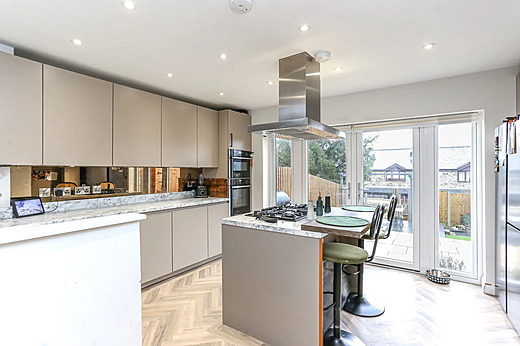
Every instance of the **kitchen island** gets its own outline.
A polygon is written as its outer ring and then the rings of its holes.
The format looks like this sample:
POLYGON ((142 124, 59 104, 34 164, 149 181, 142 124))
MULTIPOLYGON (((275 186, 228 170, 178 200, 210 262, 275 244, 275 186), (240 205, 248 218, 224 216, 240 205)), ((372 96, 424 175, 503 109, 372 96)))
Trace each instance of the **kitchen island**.
MULTIPOLYGON (((282 346, 287 345, 305 345, 314 346, 322 344, 323 333, 329 326, 330 319, 326 318, 323 313, 324 301, 323 297, 324 287, 331 287, 331 275, 324 277, 322 246, 323 242, 338 240, 337 235, 326 233, 302 230, 302 225, 308 221, 299 222, 279 221, 275 224, 256 219, 250 216, 241 215, 223 219, 222 233, 223 247, 222 251, 223 271, 223 323, 269 344, 282 346)), ((357 228, 360 234, 364 228, 357 228)), ((334 213, 342 213, 337 208, 334 213)))
POLYGON ((3 280, 0 289, 0 323, 3 327, 0 337, 0 345, 141 345, 141 264, 140 223, 153 213, 204 207, 227 202, 227 198, 184 198, 190 194, 181 193, 175 196, 138 196, 91 200, 69 201, 45 204, 48 213, 18 219, 6 217, 0 220, 0 274, 3 280), (165 197, 180 198, 164 200, 165 197))

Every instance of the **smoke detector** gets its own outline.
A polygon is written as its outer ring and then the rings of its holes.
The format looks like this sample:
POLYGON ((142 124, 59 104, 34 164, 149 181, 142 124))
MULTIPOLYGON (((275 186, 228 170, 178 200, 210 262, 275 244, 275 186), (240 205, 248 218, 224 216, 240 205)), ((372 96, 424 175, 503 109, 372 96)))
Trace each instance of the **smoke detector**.
POLYGON ((234 13, 241 14, 248 14, 251 9, 253 4, 253 0, 229 0, 229 5, 231 9, 234 13))
POLYGON ((316 52, 314 56, 316 61, 320 62, 321 63, 328 61, 331 57, 331 53, 332 52, 323 50, 324 51, 320 51, 316 52))

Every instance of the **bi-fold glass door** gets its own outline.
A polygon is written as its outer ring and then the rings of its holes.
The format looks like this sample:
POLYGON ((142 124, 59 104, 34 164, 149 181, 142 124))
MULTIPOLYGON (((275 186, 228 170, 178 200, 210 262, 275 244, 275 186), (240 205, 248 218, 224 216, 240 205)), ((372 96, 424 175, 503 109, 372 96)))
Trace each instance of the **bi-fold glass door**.
MULTIPOLYGON (((374 206, 382 204, 388 207, 391 196, 396 195, 398 202, 390 236, 379 241, 374 262, 404 268, 423 271, 432 268, 445 270, 462 279, 476 280, 478 273, 478 247, 477 218, 475 213, 476 199, 476 173, 477 123, 473 118, 453 123, 448 122, 416 124, 409 126, 380 127, 377 123, 373 127, 347 128, 346 166, 345 177, 342 184, 345 188, 344 204, 353 204, 374 206)), ((373 241, 365 241, 365 249, 371 252, 373 241)), ((385 217, 383 228, 387 229, 388 223, 385 217)))
MULTIPOLYGON (((354 153, 351 153, 353 163, 349 182, 353 188, 350 202, 354 204, 372 206, 383 205, 388 209, 391 196, 397 196, 397 208, 389 237, 378 242, 375 262, 405 268, 419 270, 418 241, 417 233, 418 225, 415 211, 417 203, 414 198, 416 194, 417 182, 415 178, 418 165, 417 153, 415 149, 418 145, 419 135, 418 128, 390 128, 388 129, 368 129, 351 132, 354 153)), ((365 241, 365 249, 371 253, 373 241, 365 241)), ((383 226, 386 230, 389 223, 385 216, 383 226)))

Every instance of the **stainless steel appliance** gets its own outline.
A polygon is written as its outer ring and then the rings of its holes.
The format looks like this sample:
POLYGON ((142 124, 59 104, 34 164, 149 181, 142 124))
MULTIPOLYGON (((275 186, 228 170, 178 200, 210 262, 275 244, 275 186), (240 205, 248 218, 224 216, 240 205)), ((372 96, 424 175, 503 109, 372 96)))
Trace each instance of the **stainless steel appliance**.
POLYGON ((247 216, 251 216, 264 221, 268 222, 275 223, 279 220, 290 221, 296 222, 307 218, 307 210, 308 206, 305 204, 285 204, 272 207, 262 209, 246 215, 247 216))
POLYGON ((327 125, 321 123, 320 96, 320 64, 306 51, 279 60, 279 122, 257 124, 248 126, 248 133, 261 133, 265 135, 281 135, 286 138, 310 140, 323 139, 346 138, 345 133, 327 125))
POLYGON ((229 154, 228 172, 229 184, 230 214, 231 216, 243 214, 247 213, 251 211, 251 173, 253 152, 230 149, 229 154))
POLYGON ((520 140, 517 140, 517 134, 520 138, 520 129, 515 128, 520 125, 520 121, 516 121, 518 117, 508 119, 502 126, 495 130, 495 139, 496 203, 496 291, 499 301, 515 328, 520 332, 520 149, 520 140))

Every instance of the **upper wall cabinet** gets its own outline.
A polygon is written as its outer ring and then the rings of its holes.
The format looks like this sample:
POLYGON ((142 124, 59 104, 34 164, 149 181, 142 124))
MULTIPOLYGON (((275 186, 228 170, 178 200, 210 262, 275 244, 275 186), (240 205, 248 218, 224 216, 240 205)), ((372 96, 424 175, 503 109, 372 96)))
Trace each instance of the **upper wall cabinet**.
POLYGON ((108 166, 112 166, 112 83, 46 65, 44 65, 43 92, 44 107, 43 112, 43 164, 48 165, 108 166))
POLYGON ((162 97, 162 167, 197 167, 197 106, 172 99, 162 97))
POLYGON ((27 165, 42 165, 42 64, 34 62, 4 53, 0 53, 0 164, 27 165))
POLYGON ((157 95, 120 85, 114 84, 113 142, 113 166, 144 166, 161 167, 161 97, 157 95))
POLYGON ((219 137, 219 123, 218 112, 213 110, 201 107, 198 107, 198 160, 197 167, 218 167, 219 161, 218 141, 219 137))
POLYGON ((247 126, 251 125, 251 116, 233 111, 227 110, 228 123, 229 139, 229 148, 248 151, 252 150, 251 134, 247 132, 247 126))

